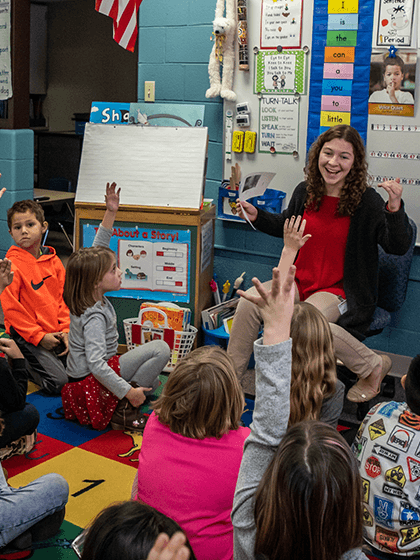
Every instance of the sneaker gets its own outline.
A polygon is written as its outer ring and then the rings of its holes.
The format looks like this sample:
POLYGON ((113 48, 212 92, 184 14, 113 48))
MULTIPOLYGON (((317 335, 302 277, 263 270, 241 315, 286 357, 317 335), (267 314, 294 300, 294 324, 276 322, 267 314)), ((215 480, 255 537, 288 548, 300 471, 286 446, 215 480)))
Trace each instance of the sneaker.
POLYGON ((141 409, 134 407, 125 397, 119 401, 110 422, 111 428, 115 430, 125 430, 143 433, 147 420, 147 416, 139 411, 141 409))

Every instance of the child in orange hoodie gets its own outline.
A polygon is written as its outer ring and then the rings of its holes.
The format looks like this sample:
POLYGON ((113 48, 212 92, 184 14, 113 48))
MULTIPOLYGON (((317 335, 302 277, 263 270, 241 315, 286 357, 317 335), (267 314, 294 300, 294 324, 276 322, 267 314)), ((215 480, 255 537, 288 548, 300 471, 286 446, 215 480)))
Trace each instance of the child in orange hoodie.
POLYGON ((49 393, 59 393, 68 379, 66 371, 66 358, 68 351, 69 311, 63 299, 63 292, 65 277, 65 270, 53 247, 42 246, 42 239, 48 226, 41 206, 32 200, 22 200, 14 203, 7 213, 9 231, 16 245, 10 248, 6 256, 12 263, 14 274, 13 282, 6 288, 1 296, 1 303, 4 314, 6 330, 16 342, 28 362, 28 370, 34 381, 49 393))

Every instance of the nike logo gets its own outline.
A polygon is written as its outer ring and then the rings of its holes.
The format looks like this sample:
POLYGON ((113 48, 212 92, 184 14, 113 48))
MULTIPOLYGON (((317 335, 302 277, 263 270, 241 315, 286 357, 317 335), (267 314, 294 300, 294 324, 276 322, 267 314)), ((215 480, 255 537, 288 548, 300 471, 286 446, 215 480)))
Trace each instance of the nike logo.
POLYGON ((49 276, 44 277, 42 281, 37 284, 34 284, 32 280, 31 282, 31 285, 32 287, 35 291, 41 288, 44 283, 44 281, 52 276, 53 275, 49 275, 49 276))

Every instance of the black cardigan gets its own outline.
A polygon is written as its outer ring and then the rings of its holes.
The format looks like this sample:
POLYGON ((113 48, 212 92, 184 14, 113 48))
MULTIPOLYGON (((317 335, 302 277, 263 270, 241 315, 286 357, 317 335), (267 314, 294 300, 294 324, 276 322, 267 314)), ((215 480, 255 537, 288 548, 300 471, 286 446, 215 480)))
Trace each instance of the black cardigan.
MULTIPOLYGON (((393 213, 386 210, 384 199, 370 186, 365 192, 354 214, 351 218, 345 253, 343 286, 347 301, 347 311, 339 317, 337 323, 359 339, 363 340, 369 328, 377 304, 378 282, 378 243, 388 254, 403 255, 409 249, 413 233, 402 203, 399 211, 393 213)), ((306 183, 302 182, 295 189, 287 209, 280 214, 273 214, 258 208, 258 215, 254 224, 257 229, 263 232, 276 237, 283 237, 283 228, 285 220, 294 215, 303 215, 305 202, 307 196, 306 183)))

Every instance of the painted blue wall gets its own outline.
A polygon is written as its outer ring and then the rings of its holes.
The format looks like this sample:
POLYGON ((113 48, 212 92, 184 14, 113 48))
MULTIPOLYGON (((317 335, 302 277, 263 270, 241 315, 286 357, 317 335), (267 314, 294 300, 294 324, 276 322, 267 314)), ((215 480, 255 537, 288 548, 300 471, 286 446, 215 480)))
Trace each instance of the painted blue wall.
POLYGON ((6 187, 7 189, 1 199, 0 228, 0 258, 3 258, 9 248, 13 243, 8 231, 6 212, 17 200, 32 199, 33 195, 34 169, 34 134, 32 130, 2 130, 0 132, 0 189, 6 187))
MULTIPOLYGON (((217 200, 218 188, 222 179, 223 145, 223 105, 219 97, 210 101, 204 97, 209 84, 207 67, 212 44, 210 40, 216 0, 143 0, 139 12, 139 46, 138 101, 144 101, 144 81, 154 80, 156 85, 156 102, 190 103, 205 104, 205 125, 209 130, 209 160, 205 196, 217 200)), ((216 220, 214 269, 221 285, 228 277, 232 284, 237 276, 246 271, 244 286, 249 288, 253 275, 263 280, 270 278, 272 267, 277 263, 282 247, 282 241, 251 230, 248 225, 216 220)), ((382 333, 368 340, 368 345, 377 349, 403 355, 413 356, 420 352, 420 322, 418 318, 420 307, 420 247, 415 254, 406 301, 402 310, 394 315, 391 326, 382 333)))

